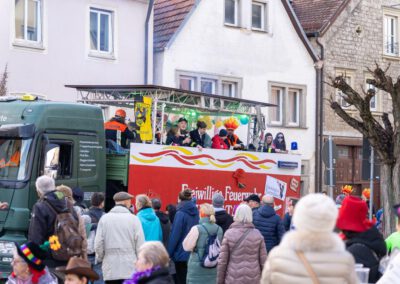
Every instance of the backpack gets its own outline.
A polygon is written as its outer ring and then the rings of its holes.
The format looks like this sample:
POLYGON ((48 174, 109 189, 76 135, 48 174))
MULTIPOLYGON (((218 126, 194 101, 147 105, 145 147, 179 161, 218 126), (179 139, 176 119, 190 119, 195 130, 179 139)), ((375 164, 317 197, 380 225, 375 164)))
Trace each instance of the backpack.
POLYGON ((56 215, 54 227, 54 235, 58 237, 58 240, 61 246, 61 247, 58 251, 51 250, 51 255, 54 260, 63 261, 68 261, 71 257, 76 256, 82 256, 82 248, 83 238, 79 231, 79 216, 76 215, 73 208, 69 208, 61 212, 57 212, 51 203, 45 198, 46 203, 51 210, 56 215))
POLYGON ((217 266, 218 262, 218 258, 220 254, 221 249, 221 245, 218 236, 219 226, 215 235, 210 235, 210 234, 204 225, 199 225, 202 226, 205 230, 208 236, 207 238, 205 247, 204 252, 202 258, 199 257, 200 262, 202 267, 207 268, 214 268, 217 266))

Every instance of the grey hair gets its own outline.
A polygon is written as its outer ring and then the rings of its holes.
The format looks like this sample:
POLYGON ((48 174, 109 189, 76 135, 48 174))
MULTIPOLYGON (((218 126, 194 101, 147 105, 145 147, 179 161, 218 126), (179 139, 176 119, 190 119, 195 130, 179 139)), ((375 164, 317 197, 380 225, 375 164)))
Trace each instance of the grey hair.
POLYGON ((161 242, 157 241, 149 241, 145 243, 140 247, 139 252, 139 258, 141 255, 144 259, 145 263, 154 265, 152 266, 154 267, 158 266, 163 267, 168 267, 169 263, 169 256, 164 246, 161 242))
POLYGON ((246 204, 240 204, 237 208, 233 219, 234 219, 235 222, 250 223, 254 222, 253 221, 253 216, 252 209, 246 204))
POLYGON ((136 196, 136 206, 138 210, 139 210, 145 207, 152 207, 151 201, 147 195, 143 194, 140 194, 136 196))
POLYGON ((274 197, 270 195, 264 195, 262 198, 262 203, 266 205, 273 205, 274 203, 274 197))
POLYGON ((36 185, 36 188, 39 194, 43 196, 48 193, 55 190, 55 182, 53 178, 46 176, 39 176, 41 177, 37 178, 35 185, 36 185))

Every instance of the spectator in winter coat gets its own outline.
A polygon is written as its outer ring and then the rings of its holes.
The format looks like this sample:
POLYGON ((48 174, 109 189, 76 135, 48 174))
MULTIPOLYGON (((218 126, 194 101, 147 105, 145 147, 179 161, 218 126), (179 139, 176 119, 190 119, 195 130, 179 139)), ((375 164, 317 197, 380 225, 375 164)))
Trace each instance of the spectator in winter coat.
POLYGON ((252 194, 243 200, 249 205, 253 212, 259 208, 260 206, 260 201, 261 203, 260 197, 256 194, 252 194))
POLYGON ((161 209, 161 200, 156 198, 151 200, 152 206, 154 210, 157 217, 159 218, 161 226, 163 239, 162 240, 163 243, 166 248, 168 247, 168 243, 171 227, 171 223, 169 218, 168 215, 160 211, 161 209))
POLYGON ((227 144, 225 142, 228 133, 227 132, 225 129, 221 129, 219 132, 219 134, 214 136, 212 139, 212 148, 215 149, 222 149, 227 150, 229 149, 227 144))
POLYGON ((216 283, 217 269, 216 267, 212 268, 203 268, 201 261, 203 259, 206 247, 208 244, 208 238, 211 236, 216 236, 221 243, 222 241, 223 231, 216 223, 214 207, 210 204, 205 203, 200 205, 200 224, 192 227, 189 233, 183 241, 183 247, 185 251, 191 252, 188 264, 187 283, 190 284, 216 283))
MULTIPOLYGON (((81 257, 86 260, 87 260, 87 248, 88 244, 87 242, 86 227, 84 219, 75 210, 76 214, 77 219, 79 219, 79 232, 83 239, 82 244, 82 253, 81 257)), ((74 205, 74 203, 72 191, 70 187, 64 185, 56 186, 56 190, 63 193, 63 194, 67 200, 68 207, 72 212, 74 209, 73 203, 74 205)))
POLYGON ((176 206, 172 204, 168 204, 166 207, 166 212, 170 220, 172 226, 172 224, 173 224, 176 212, 176 206))
POLYGON ((125 281, 124 284, 173 284, 173 281, 168 271, 169 256, 166 250, 161 243, 152 241, 144 243, 139 250, 139 254, 138 259, 136 263, 136 270, 131 279, 125 281))
POLYGON ((265 195, 262 199, 263 205, 259 208, 253 212, 253 223, 258 230, 260 231, 264 238, 266 247, 268 252, 275 246, 279 244, 285 232, 282 220, 276 213, 274 209, 274 200, 272 196, 265 195))
MULTIPOLYGON (((54 179, 47 176, 41 176, 36 181, 36 188, 39 198, 33 207, 32 211, 32 215, 29 226, 28 236, 28 240, 38 245, 41 245, 48 240, 50 236, 54 235, 56 218, 57 216, 56 212, 61 212, 70 211, 79 221, 79 217, 69 204, 66 198, 62 192, 56 191, 54 179)), ((49 267, 51 271, 58 266, 63 266, 68 263, 65 261, 58 261, 52 258, 50 252, 45 259, 45 264, 49 267)))
POLYGON ((207 124, 206 123, 202 121, 198 121, 197 124, 197 129, 191 131, 190 134, 191 142, 190 146, 193 147, 210 148, 211 146, 211 140, 210 136, 206 133, 207 128, 207 124))
POLYGON ((88 211, 88 209, 84 201, 84 193, 81 188, 77 187, 76 187, 72 189, 73 195, 73 200, 75 201, 74 208, 81 214, 79 214, 80 216, 84 214, 84 213, 88 211))
POLYGON ((285 139, 284 134, 282 132, 278 132, 275 138, 273 143, 275 146, 275 151, 278 153, 287 153, 287 151, 285 139))
POLYGON ((36 243, 29 242, 19 247, 17 246, 14 252, 13 259, 11 263, 12 268, 12 272, 7 281, 6 284, 57 284, 58 282, 56 278, 50 273, 48 269, 44 264, 44 260, 46 256, 46 252, 40 248, 36 243))
POLYGON ((163 238, 162 233, 160 221, 156 214, 151 206, 151 202, 148 196, 142 194, 136 196, 136 207, 138 211, 137 215, 142 225, 144 233, 145 239, 147 241, 158 241, 162 242, 163 238))
POLYGON ((271 251, 264 266, 261 283, 266 284, 297 283, 301 284, 318 283, 330 283, 334 284, 339 283, 356 284, 358 281, 355 272, 355 263, 351 254, 346 251, 344 244, 337 234, 333 232, 334 227, 338 213, 335 204, 331 198, 322 194, 310 194, 300 199, 296 207, 293 217, 293 222, 295 229, 287 233, 280 244, 271 251), (313 280, 312 276, 305 267, 310 266, 317 279, 313 280))
POLYGON ((400 252, 397 252, 396 256, 393 257, 390 262, 383 275, 376 284, 387 284, 400 283, 400 252))
POLYGON ((376 283, 379 279, 381 275, 379 271, 379 264, 382 257, 386 255, 386 246, 383 237, 367 218, 368 207, 364 201, 357 197, 353 196, 347 196, 343 201, 342 206, 339 211, 339 216, 337 222, 337 228, 341 230, 345 237, 346 249, 353 255, 356 262, 362 264, 366 267, 370 268, 369 279, 369 283, 376 283))
POLYGON ((129 278, 134 270, 134 265, 138 256, 139 248, 144 244, 144 236, 142 227, 139 219, 133 214, 129 210, 133 196, 125 192, 119 192, 114 195, 115 207, 101 218, 98 224, 95 240, 95 246, 96 260, 102 263, 102 267, 103 277, 106 284, 111 283, 118 283, 122 284, 124 280, 129 278))
POLYGON ((168 251, 170 258, 174 261, 176 270, 177 280, 176 284, 186 283, 187 269, 187 263, 189 259, 189 253, 184 250, 182 245, 183 241, 193 226, 197 225, 199 222, 199 214, 197 208, 195 204, 192 200, 192 191, 189 189, 185 189, 179 193, 179 198, 180 202, 178 205, 176 214, 172 225, 171 232, 168 245, 168 251))
POLYGON ((234 222, 226 232, 224 236, 218 261, 217 274, 217 284, 243 283, 259 283, 263 266, 267 256, 264 239, 260 232, 255 228, 252 222, 253 216, 251 208, 246 204, 240 204, 236 210, 234 218, 234 222))
POLYGON ((212 204, 214 208, 215 212, 216 224, 220 226, 222 229, 224 234, 226 231, 233 222, 233 217, 227 213, 223 206, 224 204, 224 198, 222 194, 218 193, 217 193, 213 195, 212 200, 212 204))
POLYGON ((297 199, 290 199, 288 208, 288 212, 284 215, 283 223, 286 231, 288 231, 291 229, 292 219, 292 218, 294 211, 295 206, 298 201, 297 199))

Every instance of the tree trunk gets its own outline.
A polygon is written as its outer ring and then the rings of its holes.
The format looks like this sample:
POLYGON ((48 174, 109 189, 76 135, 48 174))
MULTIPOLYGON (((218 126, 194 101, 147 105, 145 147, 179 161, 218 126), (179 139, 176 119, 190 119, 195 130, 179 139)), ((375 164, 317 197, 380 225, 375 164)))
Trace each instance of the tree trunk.
POLYGON ((396 231, 396 220, 393 205, 400 203, 400 162, 396 162, 395 164, 382 164, 380 171, 381 199, 381 205, 384 210, 384 236, 386 237, 392 233, 396 231))

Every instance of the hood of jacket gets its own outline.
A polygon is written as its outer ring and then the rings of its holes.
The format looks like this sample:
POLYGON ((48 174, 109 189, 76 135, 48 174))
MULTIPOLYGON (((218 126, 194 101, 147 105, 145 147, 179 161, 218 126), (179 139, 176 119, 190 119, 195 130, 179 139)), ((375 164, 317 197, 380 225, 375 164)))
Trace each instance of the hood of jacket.
POLYGON ((68 208, 67 200, 64 195, 60 192, 56 191, 53 191, 46 194, 43 199, 47 200, 51 205, 57 212, 61 212, 67 210, 68 208))
POLYGON ((359 243, 363 244, 367 246, 374 251, 378 256, 382 256, 386 255, 386 245, 384 240, 382 236, 376 228, 374 225, 373 227, 366 231, 359 234, 353 238, 346 241, 346 246, 348 247, 352 245, 352 244, 359 243))
POLYGON ((194 202, 192 201, 186 200, 180 202, 177 207, 177 211, 181 211, 188 214, 188 215, 193 216, 199 215, 198 214, 198 210, 194 202))
POLYGON ((155 221, 157 218, 157 217, 153 209, 151 208, 143 208, 138 212, 137 216, 146 221, 151 222, 155 221))
POLYGON ((222 221, 228 221, 229 218, 230 220, 230 215, 224 210, 220 210, 222 211, 216 211, 215 213, 215 217, 222 221))
POLYGON ((167 224, 170 220, 167 214, 164 213, 159 211, 155 211, 156 216, 157 216, 162 224, 167 224))
POLYGON ((268 218, 273 216, 277 214, 276 213, 273 207, 266 205, 264 205, 258 208, 258 210, 259 214, 263 217, 268 218))

